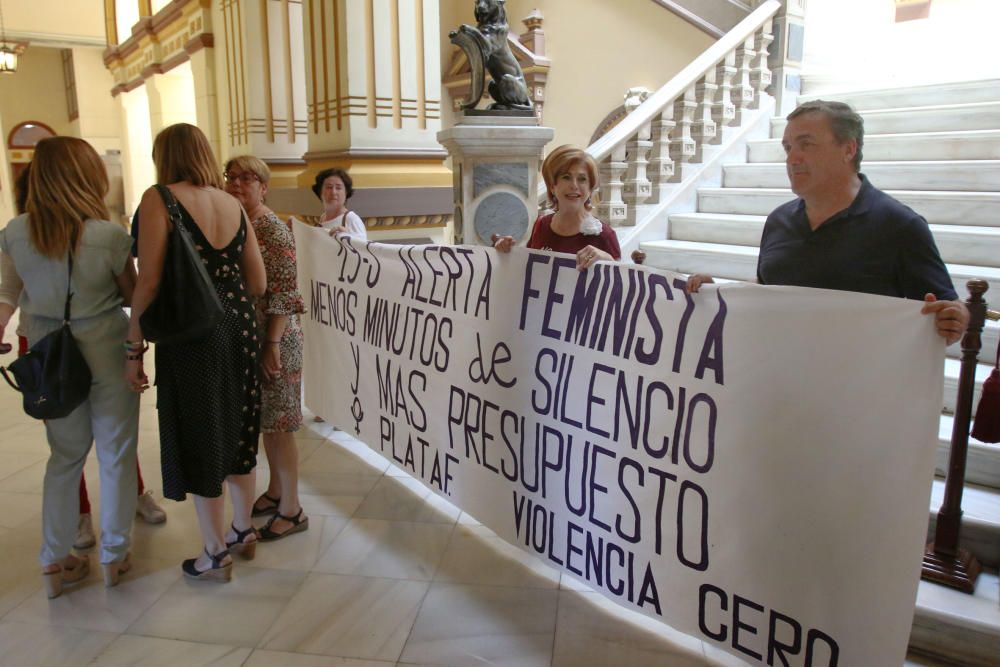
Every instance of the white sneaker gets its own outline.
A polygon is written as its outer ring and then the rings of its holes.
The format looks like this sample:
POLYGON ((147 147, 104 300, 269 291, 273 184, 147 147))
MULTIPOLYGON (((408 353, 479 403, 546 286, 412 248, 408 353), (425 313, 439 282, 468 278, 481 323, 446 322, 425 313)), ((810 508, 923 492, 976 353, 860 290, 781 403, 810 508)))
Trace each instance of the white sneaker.
POLYGON ((91 515, 88 513, 79 515, 78 524, 78 528, 76 538, 73 547, 77 549, 87 549, 92 547, 96 544, 96 540, 92 522, 91 515))
POLYGON ((147 490, 138 497, 136 508, 136 514, 142 518, 146 523, 157 524, 165 522, 167 518, 165 511, 157 504, 150 490, 147 490))

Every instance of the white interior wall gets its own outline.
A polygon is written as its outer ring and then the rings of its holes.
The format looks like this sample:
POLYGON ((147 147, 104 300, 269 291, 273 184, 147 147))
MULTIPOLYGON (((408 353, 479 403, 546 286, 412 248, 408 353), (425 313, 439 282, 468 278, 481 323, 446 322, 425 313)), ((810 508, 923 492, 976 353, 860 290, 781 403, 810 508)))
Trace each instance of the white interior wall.
POLYGON ((996 26, 1000 23, 1000 3, 996 0, 932 0, 929 18, 894 23, 894 3, 889 0, 809 0, 806 5, 805 51, 803 68, 804 92, 813 93, 824 90, 871 87, 883 85, 908 85, 1000 77, 1000 62, 995 53, 996 26))

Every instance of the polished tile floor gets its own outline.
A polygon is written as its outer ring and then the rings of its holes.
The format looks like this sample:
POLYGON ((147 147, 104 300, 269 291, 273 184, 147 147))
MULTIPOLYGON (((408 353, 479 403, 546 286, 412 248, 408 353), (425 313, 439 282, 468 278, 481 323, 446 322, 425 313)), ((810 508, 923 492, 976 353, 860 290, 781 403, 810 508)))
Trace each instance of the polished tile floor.
MULTIPOLYGON (((42 425, 22 415, 16 393, 0 385, 0 621, 0 665, 12 667, 94 665, 197 665, 389 667, 393 665, 623 667, 744 664, 695 639, 619 607, 558 573, 533 556, 511 546, 344 433, 309 419, 297 438, 301 453, 303 505, 310 518, 309 531, 258 548, 255 561, 237 561, 232 582, 226 585, 187 580, 181 576, 180 561, 201 549, 192 503, 163 502, 169 521, 159 527, 135 523, 132 570, 117 588, 105 589, 96 566, 88 579, 51 602, 43 595, 37 560, 40 536, 41 488, 47 450, 42 425)), ((147 486, 160 493, 154 395, 144 396, 141 421, 140 458, 147 486)), ((95 459, 92 454, 86 468, 94 505, 101 503, 95 459)), ((263 489, 267 467, 258 467, 258 488, 263 489)))

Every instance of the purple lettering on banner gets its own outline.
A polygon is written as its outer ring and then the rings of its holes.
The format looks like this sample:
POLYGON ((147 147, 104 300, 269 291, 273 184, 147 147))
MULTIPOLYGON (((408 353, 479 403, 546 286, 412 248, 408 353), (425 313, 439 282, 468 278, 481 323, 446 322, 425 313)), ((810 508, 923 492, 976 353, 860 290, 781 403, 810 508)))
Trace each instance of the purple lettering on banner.
POLYGON ((611 273, 611 288, 607 300, 607 309, 602 332, 597 349, 601 351, 606 351, 606 343, 610 331, 614 329, 611 352, 615 355, 627 358, 631 355, 632 344, 634 337, 634 327, 629 327, 627 323, 636 321, 632 311, 638 312, 638 305, 643 300, 646 286, 644 280, 636 280, 644 274, 634 270, 628 270, 629 287, 627 297, 623 299, 623 282, 621 271, 615 271, 611 273), (626 333, 629 339, 623 351, 626 333))
POLYGON ((810 666, 816 665, 815 658, 815 645, 819 641, 826 645, 829 657, 827 661, 827 667, 837 667, 839 660, 839 646, 833 638, 821 631, 815 628, 808 631, 807 638, 807 646, 805 660, 805 665, 810 666))
POLYGON ((581 271, 578 275, 577 282, 570 308, 563 342, 574 342, 579 345, 584 345, 593 320, 593 311, 599 300, 597 293, 602 284, 600 271, 581 271))
POLYGON ((542 363, 543 357, 552 359, 551 371, 556 371, 558 363, 558 356, 555 351, 547 348, 542 348, 537 355, 535 367, 535 376, 544 388, 544 403, 539 405, 538 400, 539 395, 537 389, 532 389, 531 395, 532 401, 532 408, 538 415, 547 416, 553 412, 554 405, 553 388, 546 380, 542 373, 542 363))
POLYGON ((625 468, 630 468, 637 472, 637 482, 640 487, 644 486, 644 470, 641 464, 627 457, 623 457, 620 461, 618 476, 618 484, 632 510, 633 516, 633 533, 626 533, 623 527, 622 515, 619 513, 616 518, 615 529, 617 535, 629 542, 635 544, 640 542, 642 532, 641 525, 641 514, 634 496, 630 493, 625 481, 625 468))
POLYGON ((781 664, 787 667, 789 663, 784 652, 789 651, 793 655, 798 655, 801 649, 801 640, 802 636, 801 627, 795 619, 772 609, 770 613, 767 655, 767 665, 775 665, 774 660, 776 656, 781 660, 781 664), (779 641, 778 623, 779 621, 792 629, 792 639, 790 644, 779 641))
POLYGON ((764 612, 764 607, 752 601, 746 599, 738 595, 733 595, 733 620, 732 647, 740 652, 753 658, 759 662, 763 655, 740 643, 740 632, 744 630, 749 634, 756 635, 756 625, 747 624, 742 621, 740 611, 742 607, 748 607, 760 613, 764 612))
POLYGON ((660 354, 663 338, 663 330, 655 311, 656 295, 656 287, 662 287, 667 300, 673 301, 673 296, 667 277, 657 274, 649 274, 647 279, 649 283, 649 292, 646 304, 645 311, 653 336, 651 349, 647 351, 644 346, 645 338, 640 336, 636 341, 635 356, 637 362, 648 365, 654 365, 659 363, 660 354))
POLYGON ((489 412, 499 413, 499 406, 491 401, 485 400, 483 401, 482 426, 480 430, 482 437, 482 462, 483 466, 495 474, 499 473, 499 469, 490 464, 487 458, 487 454, 489 449, 489 445, 494 439, 492 432, 487 429, 488 416, 489 412))
POLYGON ((368 288, 374 287, 378 282, 381 272, 381 264, 376 253, 371 252, 371 247, 372 241, 365 242, 365 248, 369 256, 365 261, 368 267, 365 283, 368 288))
POLYGON ((707 473, 711 468, 714 462, 716 424, 717 420, 717 409, 715 401, 708 395, 704 393, 697 393, 691 400, 688 406, 688 416, 684 436, 683 453, 686 464, 693 470, 699 473, 707 473), (692 458, 690 443, 692 427, 695 421, 696 409, 699 404, 705 404, 708 408, 708 417, 706 431, 707 437, 704 463, 698 464, 692 458))
POLYGON ((514 431, 515 435, 520 435, 523 448, 524 428, 524 417, 519 418, 516 414, 508 410, 504 410, 500 417, 501 431, 501 435, 509 453, 514 462, 511 470, 508 467, 506 458, 501 459, 501 471, 505 478, 512 482, 518 481, 517 453, 511 441, 507 436, 507 432, 506 425, 508 421, 513 422, 514 431))
POLYGON ((591 442, 584 440, 583 451, 580 461, 581 470, 579 476, 579 504, 574 504, 570 491, 571 481, 573 477, 573 449, 574 443, 571 437, 567 446, 566 461, 565 488, 565 503, 568 510, 578 517, 582 517, 586 513, 587 502, 586 483, 589 466, 589 454, 591 442))
POLYGON ((535 422, 534 453, 534 477, 533 481, 529 483, 526 475, 525 465, 526 461, 525 439, 522 435, 520 446, 520 477, 522 486, 529 492, 537 492, 539 488, 541 475, 540 466, 540 450, 539 442, 541 425, 535 422))
POLYGON ((719 309, 708 330, 695 373, 695 377, 699 379, 703 378, 706 370, 711 370, 715 372, 715 382, 720 385, 724 385, 723 360, 723 332, 727 308, 721 289, 716 292, 719 303, 719 309))
POLYGON ((676 476, 651 466, 646 468, 650 474, 658 478, 659 482, 657 490, 657 500, 655 514, 654 549, 657 555, 662 555, 663 531, 662 527, 663 521, 663 510, 667 481, 676 482, 677 478, 676 476))
POLYGON ((566 568, 571 572, 579 576, 583 576, 583 572, 574 565, 572 559, 572 555, 581 555, 585 552, 578 547, 574 546, 573 536, 575 532, 582 535, 584 531, 581 527, 572 522, 567 522, 567 547, 566 568))
POLYGON ((708 524, 709 504, 707 495, 699 485, 689 480, 682 480, 678 497, 677 522, 677 557, 681 563, 697 571, 706 571, 709 566, 708 531, 708 524), (700 558, 696 561, 689 559, 684 548, 686 533, 684 529, 685 503, 689 491, 695 493, 700 500, 700 515, 701 519, 698 533, 700 552, 700 558))
POLYGON ((588 518, 591 523, 600 527, 610 533, 611 529, 610 525, 597 518, 596 514, 597 494, 607 494, 607 488, 597 482, 597 458, 599 455, 613 459, 617 456, 614 451, 604 448, 592 443, 589 483, 588 486, 588 501, 589 509, 588 518))
POLYGON ((675 347, 672 370, 675 374, 680 371, 687 328, 695 306, 692 296, 686 292, 685 288, 686 284, 686 280, 674 279, 673 285, 683 293, 686 301, 685 310, 681 317, 678 330, 675 347))
POLYGON ((573 268, 575 270, 576 262, 575 258, 561 257, 557 256, 553 260, 544 312, 542 322, 541 335, 546 337, 553 338, 557 340, 561 338, 561 333, 557 330, 550 328, 550 323, 553 310, 555 305, 563 302, 564 298, 562 294, 556 291, 559 273, 561 269, 573 268))
POLYGON ((649 439, 650 422, 653 416, 653 412, 650 408, 654 391, 659 391, 665 395, 667 403, 667 410, 672 410, 674 402, 672 394, 668 386, 663 382, 656 380, 647 385, 645 393, 645 401, 646 407, 643 434, 643 441, 645 452, 654 458, 661 459, 667 454, 670 441, 665 435, 662 439, 662 448, 657 449, 650 444, 649 439))
POLYGON ((626 592, 626 578, 619 578, 616 584, 612 581, 611 570, 611 553, 615 552, 618 557, 618 562, 623 570, 626 564, 626 558, 625 551, 615 544, 608 542, 606 544, 605 557, 607 565, 606 573, 607 589, 616 595, 621 596, 626 592))
POLYGON ((490 320, 490 299, 492 275, 492 262, 489 255, 485 255, 486 263, 486 271, 481 284, 474 314, 475 317, 490 320), (485 311, 481 313, 481 307, 485 311))
POLYGON ((423 252, 423 258, 431 273, 431 278, 430 293, 427 301, 432 305, 440 307, 444 301, 440 300, 435 300, 434 296, 436 291, 438 278, 444 275, 443 271, 438 271, 435 267, 428 253, 432 253, 437 252, 440 258, 440 249, 433 246, 425 246, 423 252))
POLYGON ((523 331, 525 327, 526 318, 530 299, 537 299, 540 295, 540 291, 531 287, 531 282, 534 268, 536 264, 548 264, 551 260, 553 256, 546 254, 531 254, 528 258, 526 264, 519 325, 519 329, 523 331))
POLYGON ((700 586, 699 591, 698 621, 700 631, 706 636, 720 642, 725 642, 728 635, 728 626, 720 621, 720 628, 717 632, 712 630, 707 626, 706 610, 708 593, 714 594, 719 600, 719 609, 724 612, 728 610, 728 597, 725 592, 720 588, 711 584, 705 583, 700 586))
POLYGON ((557 472, 563 468, 564 445, 562 433, 556 429, 546 425, 542 428, 542 459, 541 463, 542 471, 541 489, 543 498, 548 499, 548 475, 547 471, 557 472), (553 442, 557 445, 557 455, 555 460, 550 460, 549 455, 550 447, 553 442))
POLYGON ((594 363, 592 369, 589 381, 586 405, 586 422, 588 431, 606 438, 610 436, 610 433, 594 424, 592 420, 592 405, 606 405, 606 401, 595 396, 594 389, 596 382, 596 377, 598 372, 610 374, 614 373, 615 369, 600 363, 594 363))

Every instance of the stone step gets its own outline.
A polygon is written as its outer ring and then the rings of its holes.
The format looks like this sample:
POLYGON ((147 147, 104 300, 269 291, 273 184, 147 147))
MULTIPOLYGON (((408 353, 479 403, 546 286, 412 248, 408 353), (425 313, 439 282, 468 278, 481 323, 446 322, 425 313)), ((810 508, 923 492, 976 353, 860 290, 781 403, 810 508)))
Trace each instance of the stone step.
MULTIPOLYGON (((995 571, 987 571, 979 576, 974 594, 970 595, 932 582, 920 580, 909 645, 912 652, 945 660, 948 664, 966 667, 996 667, 1000 653, 1000 593, 1000 580, 995 571)), ((930 663, 917 659, 915 665, 925 665, 930 663)))
MULTIPOLYGON (((958 191, 995 192, 1000 186, 1000 160, 913 161, 901 162, 880 162, 864 160, 861 170, 875 186, 884 190, 958 191)), ((723 187, 748 188, 789 188, 789 182, 784 163, 773 163, 733 164, 723 167, 723 187)))
MULTIPOLYGON (((951 224, 971 226, 1000 226, 1000 192, 965 192, 941 191, 888 190, 888 194, 916 211, 932 224, 951 224)), ((699 188, 698 193, 698 212, 760 215, 767 215, 778 206, 796 198, 789 188, 699 188)))
MULTIPOLYGON (((759 245, 766 215, 744 215, 720 213, 690 213, 670 215, 669 234, 671 239, 738 245, 759 245)), ((995 249, 1000 248, 1000 228, 950 225, 929 225, 943 259, 950 263, 1000 267, 1000 253, 995 249)))
MULTIPOLYGON (((684 273, 700 272, 723 278, 738 280, 755 280, 758 248, 754 247, 672 240, 642 242, 640 246, 647 254, 646 265, 684 273)), ((963 298, 967 295, 966 282, 974 278, 987 280, 990 294, 1000 294, 1000 269, 989 267, 949 264, 947 266, 957 291, 963 298)))
MULTIPOLYGON (((975 555, 982 565, 995 569, 1000 563, 1000 490, 976 485, 967 482, 963 490, 962 499, 962 523, 960 539, 960 545, 975 555)), ((937 513, 943 500, 945 481, 941 479, 933 479, 928 528, 928 541, 932 541, 937 518, 937 513)))
POLYGON ((814 99, 838 100, 849 104, 857 111, 948 105, 996 101, 1000 100, 1000 79, 990 79, 883 89, 830 91, 814 94, 798 96, 799 103, 814 99))
MULTIPOLYGON (((975 439, 970 435, 965 478, 968 483, 990 488, 1000 491, 1000 444, 983 443, 975 439)), ((936 469, 936 473, 940 478, 946 475, 951 446, 951 438, 954 421, 953 415, 943 414, 940 421, 936 469)))
MULTIPOLYGON (((863 155, 865 159, 876 161, 907 160, 1000 160, 1000 130, 975 130, 973 131, 910 133, 870 135, 865 137, 863 155)), ((780 139, 748 141, 748 157, 750 162, 782 162, 785 157, 780 139)))
MULTIPOLYGON (((960 358, 950 357, 945 358, 943 406, 945 413, 954 414, 957 400, 958 384, 960 365, 960 358)), ((981 395, 983 383, 989 376, 994 367, 990 364, 980 363, 976 365, 975 383, 973 401, 973 411, 978 404, 981 395)))
MULTIPOLYGON (((865 135, 926 132, 1000 129, 1000 100, 963 104, 948 104, 931 106, 870 110, 862 112, 865 135)), ((771 120, 771 136, 776 139, 781 137, 787 124, 785 118, 776 118, 771 120)))

